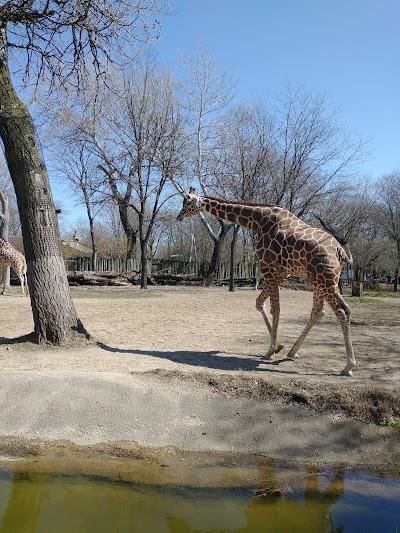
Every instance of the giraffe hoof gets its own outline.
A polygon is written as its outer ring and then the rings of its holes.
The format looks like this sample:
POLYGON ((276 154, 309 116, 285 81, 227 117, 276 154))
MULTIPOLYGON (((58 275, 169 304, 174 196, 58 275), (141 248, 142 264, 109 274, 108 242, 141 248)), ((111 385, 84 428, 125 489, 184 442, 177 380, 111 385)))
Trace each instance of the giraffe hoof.
POLYGON ((273 356, 276 351, 274 346, 272 345, 271 345, 268 350, 264 358, 269 360, 273 358, 273 356))
POLYGON ((284 347, 284 345, 279 343, 277 346, 277 347, 270 345, 270 346, 267 353, 263 358, 266 359, 273 359, 273 355, 281 351, 284 347))
POLYGON ((347 370, 346 368, 339 374, 342 376, 344 376, 353 377, 353 373, 351 369, 349 370, 347 370))
POLYGON ((274 352, 271 353, 267 352, 268 353, 261 358, 268 360, 273 360, 273 358, 274 352))
POLYGON ((294 359, 300 358, 299 357, 299 356, 297 352, 292 349, 291 349, 287 355, 287 358, 295 360, 294 359))
POLYGON ((279 343, 276 349, 275 348, 275 353, 277 353, 281 351, 284 347, 284 345, 279 343))

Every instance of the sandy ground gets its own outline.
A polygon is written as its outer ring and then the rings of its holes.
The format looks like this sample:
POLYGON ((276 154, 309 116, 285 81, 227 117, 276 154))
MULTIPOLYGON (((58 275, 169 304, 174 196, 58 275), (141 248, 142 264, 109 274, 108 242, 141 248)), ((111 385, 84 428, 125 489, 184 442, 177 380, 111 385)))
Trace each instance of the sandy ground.
POLYGON ((230 294, 226 288, 152 287, 145 292, 137 288, 103 290, 100 297, 92 297, 100 290, 80 289, 74 302, 82 322, 97 342, 78 348, 41 348, 25 343, 11 344, 12 340, 33 330, 33 325, 29 299, 17 296, 17 292, 0 298, 0 448, 7 449, 7 442, 38 440, 45 442, 66 441, 84 446, 104 443, 155 448, 169 446, 191 451, 213 451, 263 454, 271 458, 304 462, 384 465, 394 467, 400 465, 400 433, 392 428, 380 427, 345 418, 311 412, 304 407, 295 407, 247 399, 227 398, 189 380, 161 376, 155 371, 206 372, 214 374, 252 375, 268 381, 285 380, 300 388, 303 383, 316 383, 346 387, 373 385, 398 391, 400 387, 400 299, 386 298, 384 304, 352 302, 352 334, 357 363, 353 378, 338 376, 345 365, 345 351, 340 327, 331 311, 312 329, 296 361, 288 360, 285 355, 305 325, 311 309, 311 292, 281 289, 280 339, 286 346, 273 362, 261 359, 268 345, 268 331, 255 307, 256 291, 242 288, 230 294))

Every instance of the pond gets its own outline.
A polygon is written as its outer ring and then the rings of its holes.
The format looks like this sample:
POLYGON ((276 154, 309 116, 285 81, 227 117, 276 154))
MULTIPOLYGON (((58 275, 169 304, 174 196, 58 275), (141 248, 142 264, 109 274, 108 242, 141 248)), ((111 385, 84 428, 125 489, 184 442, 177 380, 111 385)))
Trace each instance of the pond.
POLYGON ((67 452, 62 456, 24 458, 6 457, 0 458, 0 533, 100 532, 177 533, 205 532, 209 533, 292 532, 400 532, 400 472, 330 467, 282 465, 260 456, 254 457, 223 456, 214 454, 186 455, 170 452, 160 457, 109 458, 105 455, 70 461, 67 452))

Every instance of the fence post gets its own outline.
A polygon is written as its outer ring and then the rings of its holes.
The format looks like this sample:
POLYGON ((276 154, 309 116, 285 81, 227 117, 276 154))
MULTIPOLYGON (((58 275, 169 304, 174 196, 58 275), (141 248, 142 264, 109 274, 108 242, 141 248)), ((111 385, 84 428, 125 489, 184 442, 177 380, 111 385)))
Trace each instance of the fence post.
POLYGON ((358 297, 362 297, 363 295, 363 284, 364 283, 360 282, 353 281, 352 286, 352 296, 358 297))

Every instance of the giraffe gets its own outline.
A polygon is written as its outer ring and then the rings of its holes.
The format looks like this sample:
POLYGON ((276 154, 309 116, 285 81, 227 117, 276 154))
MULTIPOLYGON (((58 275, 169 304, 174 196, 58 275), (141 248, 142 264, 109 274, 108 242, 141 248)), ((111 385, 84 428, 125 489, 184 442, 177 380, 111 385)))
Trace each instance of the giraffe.
POLYGON ((340 375, 352 376, 352 369, 356 364, 350 333, 350 309, 340 294, 338 286, 342 263, 353 264, 350 250, 345 251, 336 238, 322 229, 316 228, 304 222, 286 209, 276 205, 267 205, 232 202, 205 196, 197 195, 195 188, 190 188, 189 194, 185 194, 182 209, 177 217, 177 222, 206 210, 216 217, 236 223, 256 233, 258 239, 255 251, 255 255, 259 263, 260 272, 264 279, 264 287, 256 301, 256 307, 260 312, 268 329, 271 341, 265 358, 270 359, 284 347, 278 340, 278 328, 280 311, 279 286, 285 277, 289 275, 307 276, 313 287, 313 304, 310 318, 303 331, 290 350, 287 357, 294 359, 308 334, 314 325, 325 313, 323 308, 325 301, 331 306, 342 328, 347 358, 347 363, 340 375), (270 298, 271 323, 265 309, 265 302, 270 298))
POLYGON ((2 271, 3 279, 3 286, 2 295, 5 291, 6 275, 6 270, 8 266, 12 266, 20 281, 21 285, 22 295, 25 296, 25 286, 28 294, 27 278, 26 276, 27 268, 26 261, 24 255, 10 245, 7 241, 0 239, 0 266, 2 271))

